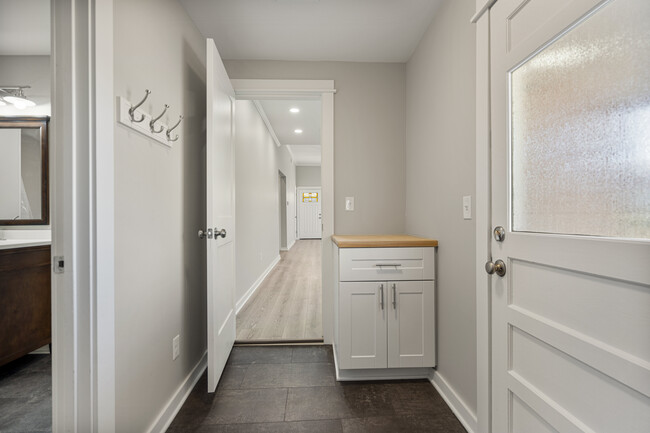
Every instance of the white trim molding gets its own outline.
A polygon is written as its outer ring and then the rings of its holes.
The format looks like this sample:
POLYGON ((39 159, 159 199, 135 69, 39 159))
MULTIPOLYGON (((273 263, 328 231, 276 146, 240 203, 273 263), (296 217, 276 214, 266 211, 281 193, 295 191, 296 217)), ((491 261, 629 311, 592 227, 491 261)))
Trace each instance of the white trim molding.
POLYGON ((477 433, 489 433, 491 429, 491 286, 491 280, 484 271, 483 264, 491 259, 491 214, 490 205, 491 191, 490 110, 490 8, 496 1, 489 1, 483 14, 477 18, 476 27, 476 165, 476 240, 476 332, 477 340, 476 344, 477 386, 477 433))
POLYGON ((114 151, 113 0, 51 0, 52 38, 52 124, 50 161, 52 209, 52 255, 65 257, 64 273, 52 274, 52 427, 54 432, 90 432, 113 433, 115 429, 115 348, 114 223, 114 151))
POLYGON ((230 79, 238 99, 299 99, 304 98, 311 99, 320 97, 326 93, 336 93, 333 80, 290 80, 272 79, 268 80, 258 79, 230 79))
POLYGON ((429 379, 432 384, 459 420, 465 429, 470 433, 477 433, 477 419, 476 414, 473 413, 469 407, 442 376, 435 370, 433 374, 429 379))
POLYGON ((246 292, 236 303, 235 312, 237 314, 239 314, 240 310, 245 306, 248 301, 260 286, 264 280, 279 262, 281 258, 279 254, 271 263, 268 268, 263 271, 262 273, 246 292))
POLYGON ((279 140, 275 132, 273 127, 270 122, 259 100, 254 100, 252 101, 258 112, 261 118, 266 126, 268 131, 271 136, 277 147, 281 147, 282 145, 279 140))
POLYGON ((167 403, 146 432, 150 433, 164 433, 169 427, 187 399, 189 395, 207 367, 207 352, 205 352, 199 361, 185 379, 167 403))
POLYGON ((478 7, 477 11, 470 21, 472 24, 477 23, 482 16, 495 4, 497 0, 477 0, 477 6, 482 3, 482 6, 478 7))

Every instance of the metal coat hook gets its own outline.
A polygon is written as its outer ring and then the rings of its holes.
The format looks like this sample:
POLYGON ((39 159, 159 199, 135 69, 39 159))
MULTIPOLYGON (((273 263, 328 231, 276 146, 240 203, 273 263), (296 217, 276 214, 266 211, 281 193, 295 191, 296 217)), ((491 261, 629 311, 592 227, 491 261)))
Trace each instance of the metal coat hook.
POLYGON ((145 91, 146 93, 144 97, 140 102, 135 105, 131 106, 131 107, 128 112, 130 118, 132 122, 137 123, 139 123, 143 121, 145 117, 143 114, 139 119, 135 119, 134 114, 135 114, 135 110, 143 104, 146 100, 151 92, 149 91, 151 90, 146 89, 145 91))
POLYGON ((169 107, 169 105, 165 104, 164 107, 165 107, 162 113, 158 116, 157 117, 152 119, 149 124, 151 132, 154 133, 159 133, 163 131, 164 127, 162 125, 159 130, 156 130, 154 125, 165 113, 169 107))
POLYGON ((178 127, 183 119, 183 117, 181 114, 177 123, 166 131, 166 136, 168 141, 174 142, 178 140, 179 138, 179 136, 177 135, 172 139, 170 135, 171 131, 178 127))

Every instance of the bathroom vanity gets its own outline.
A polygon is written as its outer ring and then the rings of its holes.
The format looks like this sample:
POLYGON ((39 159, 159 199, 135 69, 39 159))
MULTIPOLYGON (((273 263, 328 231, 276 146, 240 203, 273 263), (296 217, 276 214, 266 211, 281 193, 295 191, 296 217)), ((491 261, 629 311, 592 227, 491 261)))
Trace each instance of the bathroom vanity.
POLYGON ((0 366, 43 346, 51 343, 51 258, 50 254, 51 234, 49 227, 49 205, 48 130, 49 116, 10 116, 0 118, 0 366))
MULTIPOLYGON (((51 293, 50 248, 48 240, 46 245, 18 246, 10 245, 5 241, 0 247, 0 366, 5 364, 43 346, 51 343, 51 293)), ((39 243, 34 239, 29 239, 30 244, 39 243)))
POLYGON ((403 235, 365 236, 333 235, 334 248, 335 280, 337 284, 335 292, 334 352, 338 380, 361 380, 425 378, 431 374, 431 368, 436 365, 435 340, 435 250, 438 244, 436 240, 403 235))

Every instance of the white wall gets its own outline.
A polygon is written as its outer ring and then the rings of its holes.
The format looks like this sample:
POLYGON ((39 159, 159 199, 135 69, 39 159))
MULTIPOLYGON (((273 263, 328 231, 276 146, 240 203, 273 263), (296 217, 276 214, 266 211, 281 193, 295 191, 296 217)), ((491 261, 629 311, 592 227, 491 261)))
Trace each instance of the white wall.
POLYGON ((142 432, 148 429, 206 350, 206 272, 205 241, 197 238, 197 230, 205 227, 205 41, 177 0, 114 0, 114 64, 115 94, 137 102, 148 88, 153 92, 143 107, 146 112, 158 114, 166 103, 170 105, 168 122, 174 121, 180 113, 185 116, 181 127, 181 138, 171 149, 116 123, 115 128, 115 273, 116 432, 142 432), (172 362, 172 337, 180 334, 180 357, 172 362))
POLYGON ((437 263, 437 291, 438 371, 472 411, 476 411, 476 384, 475 251, 476 237, 474 220, 462 220, 462 195, 472 195, 475 199, 475 27, 468 21, 474 12, 475 1, 469 0, 447 0, 440 7, 433 21, 407 65, 406 206, 406 229, 408 233, 431 237, 439 240, 437 263))
POLYGON ((321 186, 321 166, 296 166, 296 184, 298 187, 303 186, 311 187, 316 186, 321 186))
POLYGON ((362 234, 403 233, 405 220, 405 170, 404 150, 405 120, 405 64, 385 63, 317 62, 267 61, 249 61, 232 60, 224 62, 231 79, 334 79, 337 92, 334 98, 335 119, 334 144, 334 210, 335 216, 334 229, 337 234, 362 234), (345 196, 355 196, 355 212, 346 212, 344 208, 345 196))
POLYGON ((288 206, 287 245, 291 245, 295 239, 295 190, 296 184, 295 167, 285 146, 278 148, 275 144, 252 101, 236 101, 236 189, 236 298, 237 302, 244 296, 258 278, 278 256, 280 248, 279 219, 279 191, 278 170, 286 176, 288 206))
POLYGON ((0 56, 0 85, 31 86, 31 88, 23 90, 27 97, 36 103, 36 106, 23 109, 17 109, 12 105, 0 106, 0 116, 20 116, 51 115, 51 96, 50 89, 51 85, 50 72, 50 56, 19 56, 0 56))

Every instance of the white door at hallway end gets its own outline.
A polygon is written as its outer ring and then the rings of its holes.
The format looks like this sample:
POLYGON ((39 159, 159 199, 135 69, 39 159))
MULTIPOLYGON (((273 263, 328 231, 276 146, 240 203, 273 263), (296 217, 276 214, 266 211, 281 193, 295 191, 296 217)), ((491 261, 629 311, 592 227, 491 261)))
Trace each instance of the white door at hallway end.
POLYGON ((321 203, 322 199, 320 187, 309 188, 300 186, 297 190, 297 198, 298 204, 297 208, 298 234, 298 239, 320 239, 322 235, 321 214, 321 203))

